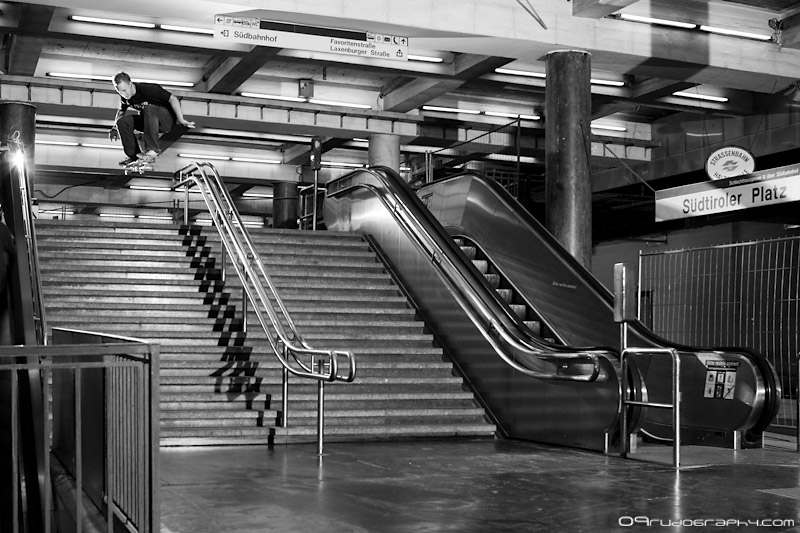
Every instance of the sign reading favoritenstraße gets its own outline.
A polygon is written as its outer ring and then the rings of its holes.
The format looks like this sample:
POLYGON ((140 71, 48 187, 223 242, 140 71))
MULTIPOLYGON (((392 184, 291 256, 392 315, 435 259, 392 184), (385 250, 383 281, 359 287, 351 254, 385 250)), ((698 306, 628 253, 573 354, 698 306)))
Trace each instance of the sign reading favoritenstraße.
POLYGON ((408 54, 408 38, 378 33, 299 25, 290 23, 272 21, 232 14, 215 15, 214 26, 214 38, 222 40, 245 44, 331 53, 378 59, 397 60, 406 61, 408 54))
POLYGON ((656 192, 656 222, 661 221, 707 215, 797 201, 800 200, 800 164, 796 164, 715 181, 688 185, 656 192))

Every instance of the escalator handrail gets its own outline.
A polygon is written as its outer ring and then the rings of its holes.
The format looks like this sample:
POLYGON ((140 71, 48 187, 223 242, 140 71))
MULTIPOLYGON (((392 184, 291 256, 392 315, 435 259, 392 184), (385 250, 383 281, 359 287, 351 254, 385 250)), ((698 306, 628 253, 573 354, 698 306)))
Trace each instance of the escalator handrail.
MULTIPOLYGON (((644 339, 660 347, 672 348, 685 353, 717 352, 734 353, 742 356, 760 370, 765 383, 765 392, 767 408, 757 424, 750 431, 756 433, 768 427, 780 407, 780 393, 774 370, 768 360, 750 349, 741 347, 700 347, 684 345, 670 341, 654 333, 638 319, 626 324, 644 339)), ((552 234, 536 219, 504 188, 493 180, 487 179, 477 172, 466 172, 434 182, 440 183, 469 176, 480 181, 492 189, 508 207, 512 210, 542 238, 553 252, 562 260, 608 304, 613 310, 613 294, 594 277, 591 273, 560 245, 552 234)))
POLYGON ((487 291, 484 285, 469 279, 461 262, 454 259, 457 255, 454 242, 440 230, 438 225, 413 193, 394 183, 404 183, 391 169, 383 167, 373 167, 359 170, 328 183, 327 197, 337 197, 358 189, 368 190, 378 198, 420 250, 431 259, 431 264, 441 273, 444 280, 451 285, 451 291, 483 331, 484 335, 504 361, 518 371, 537 378, 576 381, 595 381, 600 374, 600 358, 617 361, 615 355, 604 350, 588 349, 574 350, 569 347, 553 347, 511 332, 506 320, 499 320, 498 315, 508 319, 502 312, 491 309, 482 293, 487 291), (508 355, 505 348, 498 343, 491 332, 495 332, 507 346, 543 361, 588 360, 594 366, 590 375, 564 375, 539 372, 523 366, 508 355), (376 178, 384 187, 380 188, 370 184, 359 183, 342 186, 346 178, 365 172, 376 178), (331 190, 338 185, 338 189, 331 190))
POLYGON ((194 162, 177 171, 174 178, 173 190, 196 186, 200 192, 229 255, 246 294, 274 352, 283 367, 293 375, 320 381, 338 381, 351 382, 355 379, 356 363, 351 351, 312 348, 301 336, 286 306, 267 272, 226 187, 215 168, 208 163, 194 162), (298 355, 327 356, 330 362, 329 372, 317 371, 299 359, 298 355), (347 361, 348 371, 347 375, 339 375, 340 357, 347 361), (266 311, 270 324, 277 336, 277 340, 270 335, 268 325, 262 310, 266 311), (285 349, 301 369, 295 368, 283 354, 285 349), (273 298, 280 312, 275 310, 269 295, 273 298), (290 334, 285 329, 282 320, 287 324, 290 334), (268 296, 265 284, 269 290, 268 296))

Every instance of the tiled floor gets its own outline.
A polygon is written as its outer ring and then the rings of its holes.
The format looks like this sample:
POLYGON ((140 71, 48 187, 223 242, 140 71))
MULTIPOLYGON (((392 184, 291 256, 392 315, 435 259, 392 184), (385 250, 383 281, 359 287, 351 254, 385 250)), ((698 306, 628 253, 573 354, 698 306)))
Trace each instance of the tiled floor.
POLYGON ((315 445, 260 447, 162 449, 161 458, 161 499, 162 533, 341 532, 476 532, 733 531, 800 531, 800 455, 793 452, 757 450, 711 452, 687 447, 682 456, 692 465, 678 472, 670 467, 577 450, 555 448, 517 441, 461 440, 375 443, 327 443, 324 458, 317 457, 315 445), (702 466, 716 457, 726 464, 702 466))

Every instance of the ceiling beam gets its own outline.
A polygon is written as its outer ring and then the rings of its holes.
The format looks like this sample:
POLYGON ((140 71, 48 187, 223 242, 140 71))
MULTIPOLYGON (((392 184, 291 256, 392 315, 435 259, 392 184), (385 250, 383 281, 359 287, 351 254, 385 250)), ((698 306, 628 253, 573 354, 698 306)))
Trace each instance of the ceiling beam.
POLYGON ((572 12, 573 16, 589 18, 600 18, 616 12, 623 8, 631 5, 639 0, 573 0, 572 5, 572 12))
POLYGON ((417 78, 404 83, 402 79, 389 82, 380 93, 383 104, 383 109, 387 111, 408 112, 456 89, 468 81, 478 78, 512 61, 511 59, 491 56, 486 56, 471 54, 459 54, 454 61, 453 67, 452 78, 446 79, 417 78))
POLYGON ((24 76, 31 76, 35 73, 46 39, 45 35, 50 25, 55 7, 26 4, 21 7, 19 29, 22 34, 12 36, 10 43, 10 49, 8 53, 8 74, 24 76))
POLYGON ((779 42, 782 47, 794 49, 800 49, 800 14, 796 14, 776 22, 779 32, 779 42))
POLYGON ((242 57, 228 57, 204 75, 202 81, 197 84, 197 90, 207 93, 232 94, 246 81, 280 52, 281 48, 254 46, 252 50, 242 57))

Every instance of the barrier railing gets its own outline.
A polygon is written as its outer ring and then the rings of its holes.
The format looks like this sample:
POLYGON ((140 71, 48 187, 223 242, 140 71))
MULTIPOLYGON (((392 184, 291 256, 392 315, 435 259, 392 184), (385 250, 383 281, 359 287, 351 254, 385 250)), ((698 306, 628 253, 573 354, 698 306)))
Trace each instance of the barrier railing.
POLYGON ((129 531, 139 533, 152 533, 160 530, 158 466, 158 381, 159 353, 157 347, 134 339, 73 330, 53 328, 53 344, 46 346, 12 346, 0 348, 0 381, 10 385, 1 393, 10 406, 11 419, 7 430, 11 437, 11 457, 0 458, 11 473, 10 479, 0 480, 11 485, 13 500, 10 532, 16 533, 32 531, 19 511, 19 499, 24 498, 23 483, 42 482, 43 533, 55 531, 129 531), (40 423, 45 448, 41 480, 24 479, 20 433, 40 423), (20 417, 19 389, 21 377, 32 371, 40 373, 43 393, 42 412, 20 417))
POLYGON ((675 468, 680 468, 680 427, 681 422, 680 411, 681 392, 680 387, 680 353, 672 348, 628 348, 623 350, 621 355, 622 383, 629 383, 633 377, 630 373, 630 365, 628 360, 632 355, 641 354, 657 355, 662 354, 670 355, 672 359, 672 403, 651 402, 627 399, 623 389, 620 405, 620 422, 621 456, 626 457, 631 451, 631 439, 633 435, 629 435, 628 406, 635 406, 651 408, 671 409, 673 411, 672 424, 674 433, 672 461, 675 468))

